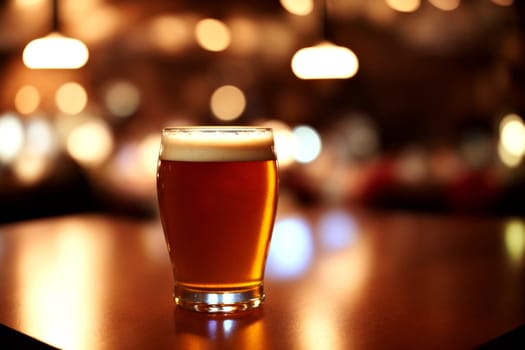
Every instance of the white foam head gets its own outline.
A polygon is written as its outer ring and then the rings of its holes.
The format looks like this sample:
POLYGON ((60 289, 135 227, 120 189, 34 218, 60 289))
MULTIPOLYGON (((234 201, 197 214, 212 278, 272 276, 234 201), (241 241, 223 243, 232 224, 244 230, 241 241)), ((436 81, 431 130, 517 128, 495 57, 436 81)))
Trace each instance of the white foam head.
POLYGON ((275 160, 274 143, 272 130, 267 128, 243 127, 176 127, 163 129, 162 133, 160 155, 160 159, 165 160, 192 161, 206 162, 217 161, 248 161, 275 160))

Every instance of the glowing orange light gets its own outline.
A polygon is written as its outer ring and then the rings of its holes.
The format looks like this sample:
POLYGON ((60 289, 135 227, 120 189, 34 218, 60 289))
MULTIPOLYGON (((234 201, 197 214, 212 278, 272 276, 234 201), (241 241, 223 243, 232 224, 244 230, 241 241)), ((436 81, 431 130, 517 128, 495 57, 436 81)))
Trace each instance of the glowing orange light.
POLYGON ((195 30, 195 34, 198 44, 203 48, 210 51, 222 51, 226 49, 230 45, 231 41, 231 34, 229 28, 221 21, 214 19, 208 18, 202 20, 197 23, 195 30))
POLYGON ((15 107, 18 112, 22 114, 29 114, 35 111, 38 107, 40 103, 41 97, 40 99, 40 94, 34 86, 27 85, 20 88, 17 92, 15 96, 15 102, 14 100, 15 107))
POLYGON ((77 114, 81 112, 85 107, 87 103, 87 94, 84 88, 79 84, 74 82, 70 82, 62 85, 57 91, 55 96, 55 100, 56 104, 60 111, 69 114, 77 114))
POLYGON ((246 100, 243 92, 237 87, 230 85, 226 85, 218 88, 212 95, 210 105, 212 111, 217 118, 221 120, 228 121, 234 120, 240 116, 244 110, 246 105, 246 100))
POLYGON ((357 57, 349 48, 338 46, 326 41, 314 46, 301 49, 294 54, 291 64, 293 72, 296 76, 302 79, 343 79, 352 77, 357 73, 359 64, 357 57))
POLYGON ((44 37, 36 39, 28 43, 23 52, 23 62, 28 68, 37 69, 75 69, 80 68, 87 63, 89 56, 89 51, 84 43, 77 39, 66 37, 57 32, 53 32, 44 37))

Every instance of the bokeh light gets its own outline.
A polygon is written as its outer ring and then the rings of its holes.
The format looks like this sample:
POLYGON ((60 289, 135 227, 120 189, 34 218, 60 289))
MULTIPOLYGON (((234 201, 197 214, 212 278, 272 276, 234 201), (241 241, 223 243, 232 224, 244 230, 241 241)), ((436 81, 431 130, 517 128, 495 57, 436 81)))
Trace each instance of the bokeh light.
POLYGON ((229 29, 224 22, 216 19, 207 18, 198 22, 195 28, 195 36, 198 43, 201 47, 209 51, 213 51, 215 52, 222 51, 229 47, 231 40, 231 34, 229 29))
POLYGON ((351 113, 344 116, 336 123, 332 129, 331 141, 337 155, 341 159, 370 159, 376 157, 380 150, 380 136, 379 129, 370 116, 358 113, 351 113))
POLYGON ((498 156, 502 163, 511 168, 517 167, 521 162, 522 160, 522 156, 520 155, 516 155, 512 153, 510 153, 504 145, 500 142, 499 141, 497 148, 498 156))
POLYGON ((43 0, 15 0, 14 3, 19 6, 21 7, 30 6, 35 6, 45 1, 43 0))
POLYGON ((173 15, 162 15, 154 18, 150 23, 149 29, 150 39, 156 47, 167 52, 178 52, 190 44, 193 40, 191 29, 187 20, 181 17, 173 15))
POLYGON ((30 85, 27 85, 20 88, 17 92, 15 96, 14 104, 16 109, 18 113, 26 115, 34 112, 39 106, 41 99, 40 93, 35 87, 30 85))
POLYGON ((47 119, 42 117, 33 117, 26 121, 25 134, 25 140, 24 145, 21 151, 13 162, 12 166, 13 172, 20 184, 28 186, 35 184, 47 175, 52 165, 52 160, 58 149, 54 131, 51 125, 47 119))
POLYGON ((508 114, 501 120, 500 125, 500 142, 507 152, 515 156, 520 157, 525 153, 525 126, 522 120, 518 115, 514 114, 508 114))
POLYGON ((104 97, 105 104, 107 108, 114 116, 123 118, 128 117, 135 113, 140 106, 141 98, 139 90, 133 83, 126 81, 117 81, 110 84, 104 97))
POLYGON ((95 167, 103 163, 109 156, 113 149, 113 137, 108 125, 102 119, 93 119, 91 120, 79 125, 72 130, 68 137, 66 147, 70 156, 83 166, 88 168, 95 167))
POLYGON ((57 91, 55 95, 55 101, 58 108, 61 112, 69 114, 78 114, 86 107, 87 103, 87 93, 83 86, 78 83, 74 82, 69 82, 60 86, 57 91))
POLYGON ((407 184, 418 184, 422 183, 429 178, 429 173, 430 167, 428 153, 420 146, 411 146, 402 150, 399 155, 395 164, 395 174, 400 181, 407 184))
MULTIPOLYGON (((82 25, 79 25, 68 27, 72 34, 82 38, 88 42, 93 43, 97 43, 106 40, 116 34, 120 30, 123 23, 123 13, 112 5, 98 0, 96 5, 88 11, 83 11, 81 21, 82 25)), ((63 5, 72 4, 86 3, 81 1, 76 2, 70 1, 63 5)))
POLYGON ((322 148, 322 143, 321 138, 317 131, 311 127, 306 125, 301 125, 294 128, 292 132, 297 140, 298 144, 298 150, 295 156, 296 160, 301 163, 308 163, 314 160, 318 157, 321 152, 322 148))
POLYGON ((353 217, 349 215, 347 211, 343 210, 332 210, 323 214, 323 215, 319 220, 319 233, 322 246, 329 251, 333 251, 343 249, 354 243, 357 237, 357 225, 353 217))
POLYGON ((314 251, 314 246, 311 227, 306 220, 300 217, 290 217, 277 220, 274 227, 270 248, 267 261, 266 274, 274 278, 288 279, 297 277, 304 273, 310 266, 314 251))
POLYGON ((55 132, 47 119, 40 117, 35 117, 27 120, 26 131, 26 137, 25 148, 28 153, 38 156, 51 156, 57 149, 57 141, 55 132))
POLYGON ((465 132, 461 138, 459 144, 459 151, 465 164, 469 167, 475 169, 479 169, 485 167, 492 161, 494 154, 494 146, 492 138, 489 132, 480 130, 473 129, 465 132))
POLYGON ((293 71, 296 76, 302 79, 344 79, 353 77, 357 73, 359 66, 357 56, 350 49, 327 42, 323 42, 318 45, 301 49, 294 54, 292 58, 291 65, 293 71))
POLYGON ((57 32, 52 32, 44 37, 36 39, 28 43, 23 51, 23 62, 28 68, 35 69, 76 69, 85 65, 89 58, 89 52, 87 46, 81 41, 77 39, 66 37, 57 32))
POLYGON ((211 96, 210 107, 213 114, 219 119, 225 121, 230 121, 239 117, 243 112, 246 106, 246 99, 243 92, 238 87, 231 85, 225 85, 216 89, 211 96))
POLYGON ((429 2, 437 8, 444 11, 450 11, 454 10, 459 7, 461 0, 429 0, 429 2))
POLYGON ((280 0, 280 2, 284 9, 293 14, 302 16, 310 14, 313 10, 314 4, 313 0, 280 0))
POLYGON ((110 186, 112 190, 122 191, 132 196, 149 199, 154 198, 153 193, 155 193, 156 175, 155 177, 160 141, 160 137, 158 133, 145 134, 140 140, 131 140, 121 143, 105 169, 106 175, 103 185, 110 186))
POLYGON ((504 241, 507 252, 512 262, 519 266, 521 262, 525 255, 525 225, 522 220, 514 219, 510 219, 505 225, 505 230, 504 241))
POLYGON ((13 172, 17 180, 20 184, 28 186, 32 185, 36 183, 44 177, 47 173, 50 167, 51 162, 49 158, 27 153, 28 152, 22 152, 18 158, 13 162, 12 166, 13 172))
POLYGON ((263 43, 260 47, 261 52, 266 60, 270 62, 279 62, 279 65, 274 65, 277 67, 281 65, 280 60, 289 59, 292 50, 296 47, 297 41, 295 34, 290 26, 283 22, 273 18, 268 18, 259 22, 258 25, 260 29, 258 40, 263 43))
POLYGON ((259 44, 258 34, 258 30, 257 26, 255 22, 247 18, 241 17, 235 17, 230 19, 227 23, 231 31, 231 35, 232 39, 230 48, 233 52, 246 55, 251 54, 255 52, 259 44))
POLYGON ((153 133, 147 135, 140 141, 138 151, 138 164, 141 171, 144 176, 151 179, 151 182, 155 180, 156 171, 158 155, 159 151, 160 139, 160 135, 157 133, 153 133))
POLYGON ((7 113, 0 116, 0 163, 8 163, 16 158, 16 157, 22 149, 24 144, 24 128, 19 118, 15 114, 7 113))
POLYGON ((417 10, 420 6, 422 1, 418 0, 385 0, 387 5, 393 9, 400 12, 413 12, 417 10))
POLYGON ((515 0, 490 0, 495 4, 501 6, 509 6, 513 5, 514 1, 515 0))

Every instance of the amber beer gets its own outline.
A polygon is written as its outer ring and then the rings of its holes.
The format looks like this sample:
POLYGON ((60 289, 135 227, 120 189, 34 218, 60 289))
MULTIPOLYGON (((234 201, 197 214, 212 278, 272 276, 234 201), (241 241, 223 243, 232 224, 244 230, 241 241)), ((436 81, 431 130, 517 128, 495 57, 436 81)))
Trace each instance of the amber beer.
POLYGON ((276 160, 271 129, 259 128, 242 128, 195 127, 191 128, 167 128, 163 130, 157 175, 157 186, 160 215, 172 265, 175 283, 174 296, 176 304, 184 308, 208 312, 231 312, 258 307, 264 300, 263 280, 265 264, 275 216, 278 186, 276 160))

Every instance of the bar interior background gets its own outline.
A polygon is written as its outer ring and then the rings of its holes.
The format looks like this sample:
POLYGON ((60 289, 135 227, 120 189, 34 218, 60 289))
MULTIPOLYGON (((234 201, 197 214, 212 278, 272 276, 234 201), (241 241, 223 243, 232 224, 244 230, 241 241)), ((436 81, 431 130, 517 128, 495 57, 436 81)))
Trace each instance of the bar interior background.
MULTIPOLYGON (((0 223, 74 212, 99 211, 144 217, 156 216, 155 171, 160 129, 168 125, 201 124, 237 124, 274 126, 281 173, 281 194, 305 204, 356 205, 374 208, 451 214, 490 215, 525 215, 525 125, 525 3, 519 0, 294 0, 254 1, 120 0, 0 0, 0 223), (300 79, 292 72, 291 59, 297 51, 324 41, 352 51, 357 59, 355 76, 339 79, 300 79), (79 69, 36 69, 25 66, 22 55, 28 42, 55 32, 85 43, 90 57, 79 69)), ((56 60, 71 57, 71 52, 48 48, 56 60)), ((334 59, 334 67, 344 59, 334 59)))

